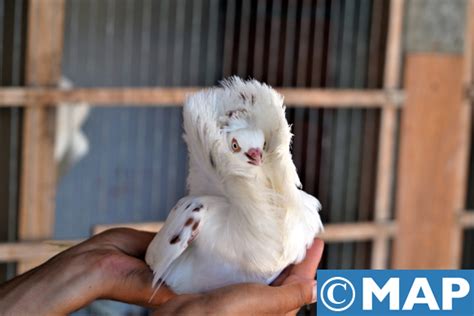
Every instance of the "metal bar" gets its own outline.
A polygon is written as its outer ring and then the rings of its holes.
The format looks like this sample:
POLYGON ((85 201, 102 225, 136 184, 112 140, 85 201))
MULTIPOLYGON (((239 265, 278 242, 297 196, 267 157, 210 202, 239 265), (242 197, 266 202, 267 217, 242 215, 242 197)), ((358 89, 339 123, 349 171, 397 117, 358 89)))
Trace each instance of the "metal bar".
MULTIPOLYGON (((15 87, 11 88, 0 88, 0 107, 21 106, 31 105, 35 107, 61 103, 76 103, 83 102, 99 106, 112 105, 117 106, 121 105, 164 106, 179 105, 183 103, 188 95, 205 88, 202 87, 160 88, 162 87, 146 88, 76 88, 67 90, 54 88, 30 88, 15 87)), ((357 107, 361 108, 398 107, 404 99, 402 91, 367 90, 355 89, 316 89, 294 88, 276 88, 283 95, 288 106, 303 107, 357 107)))
MULTIPOLYGON (((389 219, 392 199, 392 193, 393 171, 395 152, 395 144, 397 112, 395 107, 385 103, 381 115, 381 123, 379 141, 379 151, 377 169, 377 182, 375 202, 375 221, 382 223, 389 219)), ((401 43, 403 23, 404 4, 404 0, 391 0, 390 5, 390 14, 386 53, 384 76, 384 88, 388 90, 396 89, 399 85, 400 78, 401 58, 401 43)), ((388 240, 382 236, 374 240, 372 259, 371 265, 372 269, 383 269, 388 267, 388 253, 389 249, 388 240)))

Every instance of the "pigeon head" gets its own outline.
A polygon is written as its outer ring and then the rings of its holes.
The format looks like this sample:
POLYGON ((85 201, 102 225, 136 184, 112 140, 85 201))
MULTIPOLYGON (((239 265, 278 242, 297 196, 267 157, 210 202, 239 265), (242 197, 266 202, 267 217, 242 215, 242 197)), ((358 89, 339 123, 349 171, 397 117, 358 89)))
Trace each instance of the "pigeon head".
POLYGON ((227 142, 229 150, 235 158, 239 160, 242 164, 248 164, 256 166, 260 166, 263 162, 265 140, 263 131, 259 129, 249 128, 241 128, 227 133, 227 142))

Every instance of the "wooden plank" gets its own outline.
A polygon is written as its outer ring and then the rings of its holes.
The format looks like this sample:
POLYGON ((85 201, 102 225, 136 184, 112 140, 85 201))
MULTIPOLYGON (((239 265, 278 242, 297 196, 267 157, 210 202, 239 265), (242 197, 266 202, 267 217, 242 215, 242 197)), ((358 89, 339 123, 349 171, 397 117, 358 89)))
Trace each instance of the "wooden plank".
MULTIPOLYGON (((13 262, 17 261, 24 262, 34 262, 37 264, 41 264, 58 253, 83 241, 84 240, 46 240, 42 241, 27 241, 4 243, 0 243, 0 262, 13 262)), ((92 233, 94 235, 98 234, 110 229, 117 228, 129 228, 151 232, 158 232, 165 222, 146 222, 144 223, 127 223, 119 224, 97 225, 93 228, 92 233)))
MULTIPOLYGON (((386 236, 387 238, 393 236, 396 230, 396 226, 392 221, 385 224, 376 224, 372 222, 362 222, 358 223, 352 223, 330 224, 325 226, 325 230, 319 237, 328 242, 357 241, 363 241, 370 240, 380 235, 386 236)), ((109 229, 123 227, 152 232, 156 232, 160 230, 164 223, 162 222, 148 222, 144 223, 127 223, 121 224, 99 225, 93 228, 93 234, 97 234, 109 229)))
POLYGON ((465 183, 460 183, 459 173, 463 170, 464 150, 463 135, 467 127, 465 123, 463 105, 463 60, 461 56, 445 54, 413 53, 408 55, 405 74, 405 83, 407 98, 403 113, 402 122, 398 177, 397 208, 398 231, 394 245, 394 267, 400 269, 415 269, 458 268, 461 239, 460 229, 455 215, 458 211, 459 190, 463 190, 465 183))
POLYGON ((132 223, 114 224, 96 225, 93 229, 93 235, 98 234, 107 230, 110 229, 121 227, 130 228, 143 231, 154 232, 158 232, 162 227, 164 223, 165 222, 146 222, 144 223, 132 223))
MULTIPOLYGON (((327 225, 325 231, 320 237, 327 242, 368 241, 381 236, 386 239, 393 237, 397 230, 395 222, 388 222, 384 224, 377 224, 370 222, 361 222, 356 224, 348 223, 327 225)), ((8 243, 0 244, 0 261, 9 261, 26 260, 36 258, 43 258, 40 260, 45 260, 70 246, 74 245, 81 241, 56 241, 8 243)), ((120 227, 124 227, 151 232, 157 232, 162 226, 164 222, 150 222, 148 223, 129 223, 121 224, 99 225, 95 226, 93 230, 93 234, 97 234, 109 229, 120 227)), ((466 228, 474 227, 474 212, 464 212, 459 219, 460 225, 466 228)))
MULTIPOLYGON (((378 222, 383 222, 389 219, 390 215, 392 196, 392 189, 395 152, 395 145, 397 122, 397 111, 395 107, 385 104, 381 114, 381 124, 379 133, 379 151, 377 167, 376 193, 375 202, 375 220, 378 222)), ((388 90, 393 90, 399 87, 399 82, 401 63, 401 53, 404 5, 404 0, 391 0, 390 5, 389 29, 388 33, 384 74, 384 88, 388 90)), ((372 259, 371 265, 372 269, 385 269, 388 265, 388 240, 381 237, 374 240, 372 259)))
MULTIPOLYGON (((0 243, 0 262, 31 260, 39 258, 45 260, 70 247, 82 241, 83 240, 47 240, 45 241, 25 241, 13 243, 0 243)), ((330 224, 326 226, 325 231, 320 237, 327 242, 362 241, 370 240, 379 235, 383 235, 387 237, 393 236, 396 231, 395 223, 391 222, 384 224, 376 224, 372 222, 363 222, 359 223, 330 224)), ((111 228, 125 227, 152 232, 157 232, 162 226, 164 222, 148 222, 146 223, 130 223, 106 225, 99 225, 94 228, 93 234, 97 234, 111 228)))
MULTIPOLYGON (((50 238, 53 232, 56 165, 53 158, 55 117, 53 108, 43 107, 36 107, 35 99, 25 100, 26 108, 24 112, 20 194, 19 223, 18 236, 20 240, 33 240, 50 238)), ((28 24, 26 62, 26 84, 30 86, 47 86, 56 85, 60 77, 61 60, 63 41, 64 7, 64 0, 52 0, 48 1, 30 0, 28 4, 28 24)), ((20 263, 18 272, 23 272, 36 265, 36 262, 20 263)))
POLYGON ((48 241, 26 241, 7 243, 0 243, 0 261, 7 262, 34 262, 40 264, 60 252, 81 242, 80 240, 76 240, 66 241, 67 240, 59 241, 50 240, 48 241))
MULTIPOLYGON (((143 88, 80 88, 65 90, 50 88, 17 88, 0 88, 0 107, 16 105, 44 106, 59 103, 68 103, 85 102, 90 104, 103 106, 108 105, 117 106, 121 105, 160 106, 179 105, 183 103, 188 95, 206 87, 168 88, 153 87, 143 88)), ((307 107, 346 107, 377 108, 385 105, 397 108, 403 101, 403 92, 397 91, 342 89, 316 89, 294 88, 276 88, 285 98, 285 102, 288 106, 307 107)))
MULTIPOLYGON (((384 224, 378 224, 371 222, 360 222, 358 223, 329 224, 325 226, 325 230, 320 237, 324 240, 328 242, 357 241, 363 241, 370 240, 381 235, 387 238, 395 235, 396 227, 394 222, 388 222, 384 224)), ((158 232, 162 227, 165 222, 145 222, 143 223, 126 223, 118 224, 98 225, 94 227, 93 234, 97 234, 109 229, 123 227, 152 232, 158 232)))
POLYGON ((388 222, 383 224, 379 224, 372 222, 361 222, 357 223, 331 224, 325 226, 325 230, 321 237, 325 242, 342 242, 365 241, 371 240, 378 236, 384 236, 387 238, 394 236, 396 231, 396 225, 392 222, 388 222))

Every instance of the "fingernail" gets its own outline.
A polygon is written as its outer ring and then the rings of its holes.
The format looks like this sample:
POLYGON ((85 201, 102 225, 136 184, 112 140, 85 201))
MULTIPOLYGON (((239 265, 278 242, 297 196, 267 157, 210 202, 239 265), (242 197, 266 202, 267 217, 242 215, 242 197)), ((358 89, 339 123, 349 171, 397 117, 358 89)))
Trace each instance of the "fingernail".
POLYGON ((317 283, 316 280, 313 284, 312 300, 311 303, 315 303, 317 299, 317 283))

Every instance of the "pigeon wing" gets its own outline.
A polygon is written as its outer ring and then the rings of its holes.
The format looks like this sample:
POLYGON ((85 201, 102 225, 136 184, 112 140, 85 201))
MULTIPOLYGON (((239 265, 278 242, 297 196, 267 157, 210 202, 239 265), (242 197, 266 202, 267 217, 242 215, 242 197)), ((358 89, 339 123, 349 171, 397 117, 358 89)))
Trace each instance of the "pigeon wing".
POLYGON ((192 241, 197 237, 206 213, 206 208, 201 199, 194 197, 186 197, 179 200, 175 207, 171 210, 162 228, 156 235, 148 247, 146 255, 146 262, 152 269, 154 274, 153 285, 159 288, 166 279, 166 275, 173 261, 181 255, 192 241))

